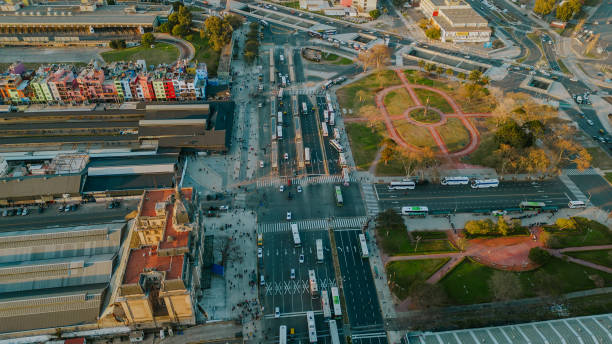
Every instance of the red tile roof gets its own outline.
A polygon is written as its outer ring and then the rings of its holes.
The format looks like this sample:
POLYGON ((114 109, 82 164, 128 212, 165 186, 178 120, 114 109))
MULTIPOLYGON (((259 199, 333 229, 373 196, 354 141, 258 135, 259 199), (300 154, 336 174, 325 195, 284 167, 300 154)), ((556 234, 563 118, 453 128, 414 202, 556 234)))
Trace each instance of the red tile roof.
POLYGON ((186 247, 188 244, 189 232, 180 231, 180 232, 175 229, 172 222, 172 216, 174 205, 170 205, 168 208, 168 214, 166 224, 165 232, 162 240, 159 245, 160 250, 161 249, 175 248, 182 247, 186 247), (172 236, 172 241, 168 240, 168 236, 172 236))
POLYGON ((183 255, 175 256, 158 256, 155 247, 145 247, 140 249, 135 249, 130 252, 130 255, 123 280, 123 284, 132 284, 138 282, 140 274, 144 272, 145 269, 150 269, 161 272, 166 271, 166 280, 171 280, 180 278, 182 273, 184 260, 183 255))
POLYGON ((162 189, 160 190, 153 190, 145 191, 141 209, 140 216, 147 216, 152 217, 156 216, 155 207, 156 203, 167 201, 174 192, 174 189, 162 189))

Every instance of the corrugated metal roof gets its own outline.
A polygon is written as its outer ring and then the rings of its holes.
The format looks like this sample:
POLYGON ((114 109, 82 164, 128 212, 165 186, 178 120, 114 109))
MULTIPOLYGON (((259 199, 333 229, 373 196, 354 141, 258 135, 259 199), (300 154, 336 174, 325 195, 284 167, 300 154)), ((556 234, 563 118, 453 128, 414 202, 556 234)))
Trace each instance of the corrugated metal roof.
POLYGON ((25 177, 4 179, 0 180, 0 199, 7 199, 33 197, 45 195, 78 194, 80 189, 81 174, 74 174, 72 175, 57 175, 29 176, 25 177))

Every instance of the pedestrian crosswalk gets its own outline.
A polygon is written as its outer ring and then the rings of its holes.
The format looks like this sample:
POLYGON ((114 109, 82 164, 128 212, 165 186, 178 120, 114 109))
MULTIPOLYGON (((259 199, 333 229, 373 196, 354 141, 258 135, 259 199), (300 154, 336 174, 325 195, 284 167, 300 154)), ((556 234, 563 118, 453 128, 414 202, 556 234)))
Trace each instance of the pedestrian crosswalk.
MULTIPOLYGON (((273 186, 277 187, 281 185, 287 185, 289 179, 291 180, 292 184, 304 186, 311 184, 339 183, 343 183, 344 180, 342 176, 338 175, 324 175, 320 176, 310 176, 302 178, 290 178, 285 177, 268 179, 263 179, 257 180, 256 184, 258 188, 265 187, 269 187, 273 186)), ((357 178, 351 177, 349 179, 350 182, 357 182, 357 178)))
POLYGON ((291 231, 290 224, 293 223, 298 224, 298 231, 306 231, 310 230, 314 231, 319 230, 326 230, 329 228, 337 229, 348 228, 355 228, 360 229, 367 220, 367 216, 360 216, 358 217, 334 218, 312 219, 300 221, 273 223, 259 223, 257 231, 259 233, 274 233, 287 231, 291 231))
POLYGON ((373 185, 368 183, 368 184, 364 183, 362 186, 362 190, 364 198, 368 215, 373 216, 378 215, 379 211, 378 199, 374 189, 373 185))
POLYGON ((565 185, 574 196, 574 200, 582 201, 588 204, 588 198, 584 194, 568 176, 564 173, 559 176, 559 178, 565 185))
POLYGON ((598 175, 597 171, 591 168, 590 168, 582 171, 581 171, 577 169, 565 169, 562 171, 564 175, 598 175))

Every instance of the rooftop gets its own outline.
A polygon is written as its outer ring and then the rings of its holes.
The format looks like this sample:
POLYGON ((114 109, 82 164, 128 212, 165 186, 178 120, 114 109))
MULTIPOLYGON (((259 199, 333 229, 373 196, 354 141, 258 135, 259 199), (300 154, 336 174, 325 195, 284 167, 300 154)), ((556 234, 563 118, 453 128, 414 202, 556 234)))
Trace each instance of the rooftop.
POLYGON ((149 190, 144 193, 143 198, 141 209, 139 216, 156 217, 156 205, 160 202, 165 202, 169 200, 170 196, 174 194, 176 190, 169 188, 171 189, 149 190))
POLYGON ((15 178, 10 178, 0 179, 0 199, 8 199, 21 198, 44 195, 75 194, 79 193, 80 189, 81 178, 81 174, 71 174, 69 175, 54 175, 30 176, 15 178))
POLYGON ((470 7, 464 7, 466 8, 454 9, 446 9, 440 10, 444 15, 451 19, 454 25, 459 24, 482 24, 487 25, 488 21, 477 13, 477 12, 470 7))
POLYGON ((86 193, 102 191, 119 191, 138 190, 162 188, 172 187, 174 183, 174 173, 158 173, 154 174, 115 175, 92 176, 88 176, 83 187, 83 192, 86 193))
POLYGON ((184 255, 174 256, 158 256, 156 247, 144 247, 140 249, 135 249, 131 251, 123 280, 123 284, 133 284, 138 283, 141 273, 150 270, 161 272, 165 272, 165 280, 172 280, 180 278, 182 275, 184 259, 184 255))

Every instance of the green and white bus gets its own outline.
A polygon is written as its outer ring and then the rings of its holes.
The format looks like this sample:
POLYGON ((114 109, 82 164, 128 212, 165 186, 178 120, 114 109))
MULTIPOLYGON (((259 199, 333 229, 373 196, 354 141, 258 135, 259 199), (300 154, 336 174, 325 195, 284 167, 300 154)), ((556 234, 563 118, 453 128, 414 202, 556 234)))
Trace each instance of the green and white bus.
POLYGON ((528 201, 524 201, 519 204, 519 207, 524 210, 540 210, 547 205, 543 202, 536 202, 528 201))
POLYGON ((342 192, 340 186, 335 186, 335 193, 336 205, 339 206, 343 206, 343 199, 342 192))
POLYGON ((428 213, 428 207, 424 206, 404 206, 406 207, 402 207, 401 211, 402 215, 414 217, 425 217, 428 213))

